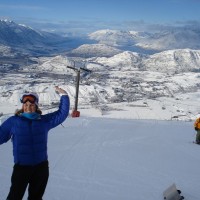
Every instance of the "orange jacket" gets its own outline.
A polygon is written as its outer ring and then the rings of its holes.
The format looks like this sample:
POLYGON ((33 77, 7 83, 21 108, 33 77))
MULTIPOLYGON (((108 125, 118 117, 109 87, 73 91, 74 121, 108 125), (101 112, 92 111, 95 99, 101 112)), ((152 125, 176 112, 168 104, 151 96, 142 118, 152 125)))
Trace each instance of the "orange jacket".
POLYGON ((195 131, 196 130, 200 130, 200 118, 197 118, 194 124, 195 131))

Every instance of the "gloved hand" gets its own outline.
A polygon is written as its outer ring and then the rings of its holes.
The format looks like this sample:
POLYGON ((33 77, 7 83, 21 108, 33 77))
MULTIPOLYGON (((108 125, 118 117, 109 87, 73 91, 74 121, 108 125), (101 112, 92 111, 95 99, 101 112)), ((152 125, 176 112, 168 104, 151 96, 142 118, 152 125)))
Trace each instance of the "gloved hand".
POLYGON ((61 94, 68 95, 68 94, 64 89, 60 88, 57 86, 55 86, 55 91, 61 94))

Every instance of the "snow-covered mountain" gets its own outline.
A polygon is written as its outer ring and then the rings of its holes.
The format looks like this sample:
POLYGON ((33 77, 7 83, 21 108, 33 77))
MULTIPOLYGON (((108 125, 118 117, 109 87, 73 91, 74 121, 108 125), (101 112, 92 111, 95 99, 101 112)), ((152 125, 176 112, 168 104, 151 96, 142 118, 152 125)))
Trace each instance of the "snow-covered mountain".
MULTIPOLYGON (((0 20, 0 43, 1 47, 6 46, 13 49, 16 53, 26 54, 33 55, 47 55, 51 54, 65 51, 70 50, 72 45, 76 47, 78 46, 74 44, 76 43, 71 44, 71 39, 66 38, 56 34, 46 32, 35 30, 28 26, 22 24, 18 24, 12 21, 6 20, 0 20)), ((9 54, 5 55, 9 57, 9 54)))
POLYGON ((100 30, 90 34, 89 37, 94 40, 95 40, 99 43, 117 47, 123 49, 132 50, 142 52, 148 52, 144 50, 151 50, 155 52, 157 51, 158 52, 166 50, 181 49, 189 48, 192 49, 200 49, 200 30, 198 29, 190 28, 186 27, 188 28, 175 28, 172 30, 163 30, 159 32, 154 33, 131 31, 109 30, 100 30))
POLYGON ((124 71, 128 69, 135 70, 133 69, 141 70, 145 70, 149 71, 160 72, 170 74, 181 73, 186 72, 199 71, 200 65, 200 50, 182 49, 179 49, 175 50, 171 50, 165 51, 151 55, 141 54, 135 52, 125 51, 112 57, 107 58, 105 57, 101 57, 93 59, 93 61, 106 65, 110 67, 115 68, 115 70, 124 71))
POLYGON ((37 32, 31 28, 27 26, 19 24, 14 23, 16 22, 5 20, 0 20, 0 43, 5 45, 12 46, 27 45, 39 45, 44 44, 46 37, 39 32, 37 32))
POLYGON ((104 44, 118 48, 122 50, 127 50, 141 52, 146 52, 147 49, 142 47, 142 48, 138 45, 137 44, 141 41, 150 37, 151 35, 150 33, 133 31, 114 30, 111 30, 107 29, 105 30, 99 30, 90 34, 89 33, 89 38, 99 43, 100 44, 104 44))
POLYGON ((199 29, 189 28, 175 28, 172 30, 166 30, 155 33, 149 37, 142 40, 141 41, 137 46, 143 47, 144 48, 157 50, 159 51, 177 49, 183 49, 187 48, 194 49, 200 49, 200 43, 199 45, 200 37, 200 31, 199 29))
POLYGON ((200 69, 200 50, 183 49, 179 49, 177 50, 173 50, 165 51, 149 56, 149 58, 143 61, 143 65, 147 70, 168 73, 179 73, 191 71, 199 71, 200 69))
POLYGON ((125 51, 123 52, 108 58, 104 57, 99 57, 92 60, 98 63, 102 64, 106 66, 109 66, 109 69, 117 70, 121 71, 132 70, 137 69, 138 70, 142 67, 141 65, 143 60, 149 56, 146 55, 137 53, 135 52, 125 51))
POLYGON ((68 55, 73 56, 86 58, 95 57, 110 57, 121 52, 123 52, 122 51, 114 47, 104 44, 84 44, 73 50, 69 53, 68 54, 68 55))
MULTIPOLYGON (((90 38, 97 41, 102 44, 106 44, 112 46, 131 46, 135 44, 135 41, 133 40, 137 40, 139 37, 139 35, 135 37, 128 31, 124 31, 110 30, 101 30, 94 32, 90 34, 89 35, 90 38)), ((137 34, 133 35, 135 36, 137 34)))

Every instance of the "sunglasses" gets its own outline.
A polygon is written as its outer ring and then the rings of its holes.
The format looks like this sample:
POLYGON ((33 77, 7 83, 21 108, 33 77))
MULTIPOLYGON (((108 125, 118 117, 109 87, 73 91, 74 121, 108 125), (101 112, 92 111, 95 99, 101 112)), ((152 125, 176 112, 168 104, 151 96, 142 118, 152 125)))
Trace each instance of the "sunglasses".
POLYGON ((24 95, 21 100, 21 104, 22 102, 23 104, 27 102, 28 101, 33 104, 37 102, 37 100, 35 96, 31 95, 24 95))

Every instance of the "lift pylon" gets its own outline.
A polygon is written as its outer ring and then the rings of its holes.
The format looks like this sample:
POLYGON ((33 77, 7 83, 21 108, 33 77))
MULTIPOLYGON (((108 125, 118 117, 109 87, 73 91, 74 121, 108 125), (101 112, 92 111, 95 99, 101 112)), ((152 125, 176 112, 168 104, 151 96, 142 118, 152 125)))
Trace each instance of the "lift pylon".
POLYGON ((81 69, 82 71, 86 71, 91 73, 91 70, 89 70, 85 68, 82 67, 78 68, 70 66, 68 66, 66 67, 72 69, 77 73, 76 80, 76 89, 75 100, 75 104, 73 109, 72 112, 71 116, 74 117, 80 117, 80 111, 78 111, 78 100, 79 90, 80 74, 81 69))

